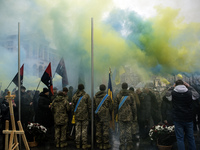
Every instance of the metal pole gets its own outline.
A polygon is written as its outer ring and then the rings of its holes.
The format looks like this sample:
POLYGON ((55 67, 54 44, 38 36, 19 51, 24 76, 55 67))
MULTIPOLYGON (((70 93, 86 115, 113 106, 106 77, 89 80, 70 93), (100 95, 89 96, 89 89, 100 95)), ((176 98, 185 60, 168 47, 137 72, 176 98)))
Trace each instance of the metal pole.
MULTIPOLYGON (((19 101, 18 108, 19 119, 21 122, 21 81, 20 77, 21 79, 20 74, 20 23, 18 23, 18 103, 19 101)), ((21 136, 19 136, 19 146, 21 149, 21 136)))
POLYGON ((19 113, 19 119, 21 122, 21 87, 20 72, 20 23, 18 23, 18 96, 19 102, 18 106, 19 110, 18 109, 19 113))
POLYGON ((93 102, 94 92, 94 70, 93 66, 94 68, 93 61, 93 18, 91 18, 91 93, 92 105, 91 109, 92 107, 91 116, 91 149, 93 150, 94 148, 94 143, 93 145, 94 141, 94 132, 93 134, 94 130, 93 131, 94 124, 94 119, 93 110, 93 106, 94 100, 93 102))

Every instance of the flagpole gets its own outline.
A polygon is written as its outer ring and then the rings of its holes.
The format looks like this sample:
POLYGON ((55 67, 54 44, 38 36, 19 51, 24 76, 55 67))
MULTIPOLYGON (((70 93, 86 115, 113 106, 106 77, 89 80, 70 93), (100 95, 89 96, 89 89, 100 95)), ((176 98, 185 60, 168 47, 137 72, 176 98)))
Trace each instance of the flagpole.
MULTIPOLYGON (((18 101, 19 99, 18 103, 19 102, 18 106, 19 120, 20 122, 21 120, 21 81, 20 77, 21 79, 20 72, 20 24, 18 21, 18 101)), ((21 149, 21 136, 19 136, 19 145, 21 149)))
POLYGON ((93 131, 94 123, 94 118, 93 111, 93 107, 94 99, 93 101, 94 93, 94 71, 93 56, 93 18, 91 18, 91 95, 92 105, 91 109, 92 107, 91 116, 91 135, 92 133, 91 138, 91 149, 93 150, 94 148, 94 143, 93 145, 94 141, 94 132, 93 134, 94 130, 93 131))
POLYGON ((41 79, 36 89, 36 91, 37 91, 41 82, 41 79))
POLYGON ((12 82, 13 81, 11 81, 7 88, 5 89, 8 89, 12 82))
POLYGON ((52 78, 52 81, 55 76, 56 72, 56 70, 52 78))
POLYGON ((20 81, 21 83, 20 76, 20 23, 18 23, 18 97, 19 95, 18 99, 19 97, 19 102, 18 106, 19 110, 18 109, 19 113, 19 120, 21 120, 21 85, 20 81))

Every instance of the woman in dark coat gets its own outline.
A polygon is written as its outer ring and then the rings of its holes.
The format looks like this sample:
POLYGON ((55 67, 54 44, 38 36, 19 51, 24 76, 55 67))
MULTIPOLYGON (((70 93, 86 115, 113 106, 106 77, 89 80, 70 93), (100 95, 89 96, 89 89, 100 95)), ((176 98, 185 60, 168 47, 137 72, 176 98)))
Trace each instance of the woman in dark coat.
POLYGON ((53 126, 53 122, 52 117, 53 119, 52 113, 50 107, 51 101, 49 97, 49 90, 47 88, 43 88, 43 92, 40 93, 38 103, 38 107, 36 117, 36 122, 48 128, 52 126, 53 126))

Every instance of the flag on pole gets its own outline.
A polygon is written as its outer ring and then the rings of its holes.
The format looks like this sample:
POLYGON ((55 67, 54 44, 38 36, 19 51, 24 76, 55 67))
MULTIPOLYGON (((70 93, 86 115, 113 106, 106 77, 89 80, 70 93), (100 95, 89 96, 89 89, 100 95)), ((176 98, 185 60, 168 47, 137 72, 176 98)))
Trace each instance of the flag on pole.
MULTIPOLYGON (((111 69, 109 69, 109 75, 108 88, 108 94, 111 98, 113 104, 114 103, 113 98, 112 84, 111 79, 111 69)), ((114 109, 112 112, 112 121, 110 122, 110 126, 114 131, 115 129, 114 116, 114 109)))
POLYGON ((52 78, 51 63, 49 63, 48 67, 46 69, 41 78, 41 80, 49 89, 51 94, 54 95, 53 91, 52 78))
POLYGON ((62 57, 56 69, 56 73, 59 74, 62 78, 62 87, 66 87, 64 86, 68 85, 68 81, 66 69, 64 60, 62 57))
POLYGON ((108 88, 108 94, 111 98, 113 102, 113 97, 112 88, 111 75, 111 70, 109 71, 109 75, 108 88))
MULTIPOLYGON (((24 63, 20 69, 20 82, 22 86, 23 84, 23 79, 24 67, 24 63)), ((13 79, 12 81, 18 88, 18 72, 13 79)))

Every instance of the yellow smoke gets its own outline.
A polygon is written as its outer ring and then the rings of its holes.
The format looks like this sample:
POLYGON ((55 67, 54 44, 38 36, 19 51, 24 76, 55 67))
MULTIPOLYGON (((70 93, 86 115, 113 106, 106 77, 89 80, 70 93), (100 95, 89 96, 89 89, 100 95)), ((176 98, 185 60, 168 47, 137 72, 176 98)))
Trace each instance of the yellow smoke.
POLYGON ((167 85, 171 83, 165 78, 161 77, 160 77, 160 81, 167 85))
POLYGON ((183 76, 180 74, 178 74, 177 77, 179 79, 183 79, 183 76))
POLYGON ((170 73, 175 70, 186 72, 191 72, 195 70, 200 69, 198 60, 199 56, 199 38, 196 36, 191 36, 191 33, 198 33, 200 30, 200 23, 190 23, 188 24, 183 22, 184 17, 178 17, 180 10, 176 10, 169 8, 156 7, 158 16, 148 19, 152 24, 152 32, 148 34, 142 34, 139 39, 145 48, 143 51, 135 45, 134 42, 128 45, 126 40, 117 32, 109 26, 104 24, 102 21, 104 14, 112 9, 112 0, 93 1, 91 0, 82 1, 78 0, 60 1, 41 1, 37 0, 38 4, 43 7, 47 14, 41 19, 39 23, 48 38, 49 36, 59 51, 62 51, 61 54, 73 53, 77 52, 77 57, 90 58, 91 42, 91 16, 94 20, 94 66, 95 70, 102 74, 107 71, 109 67, 118 67, 125 64, 131 64, 142 77, 140 78, 147 78, 151 73, 148 68, 156 67, 159 63, 162 67, 161 72, 170 73), (77 42, 77 37, 79 37, 81 47, 87 52, 80 55, 77 49, 68 47, 69 43, 77 42), (190 35, 189 39, 186 35, 190 35))

